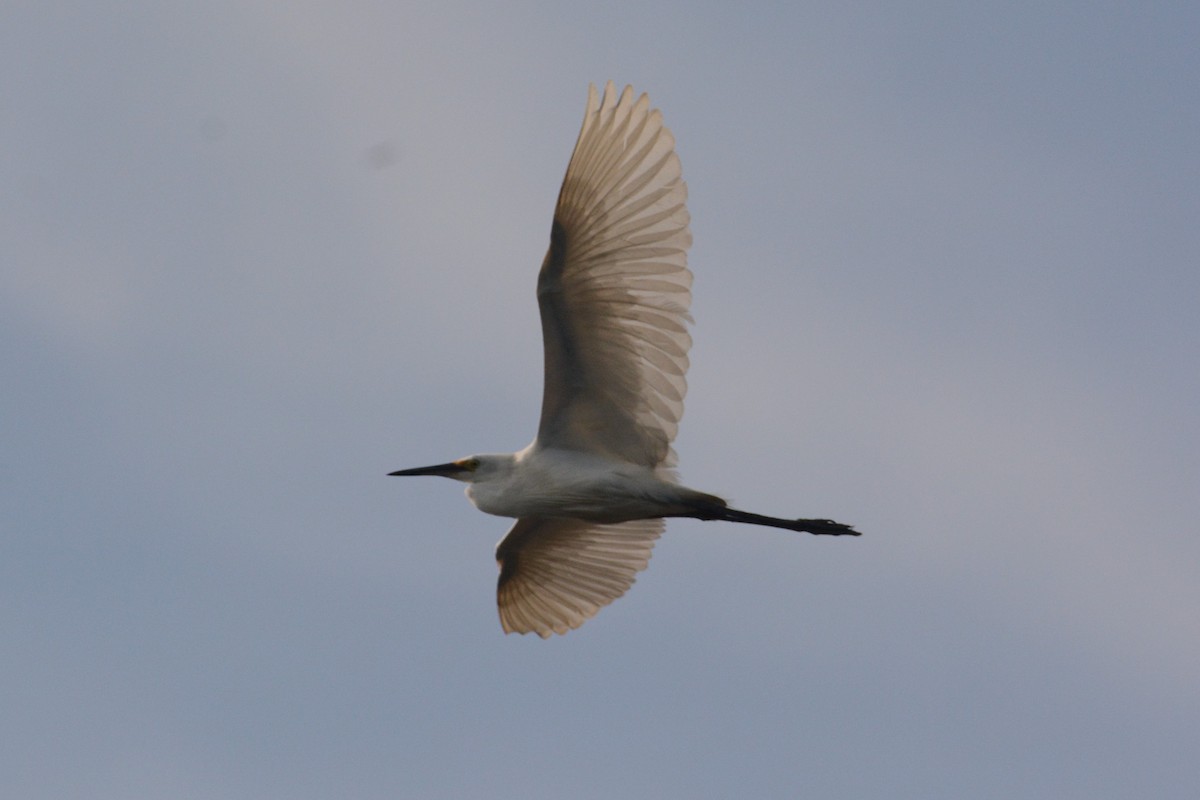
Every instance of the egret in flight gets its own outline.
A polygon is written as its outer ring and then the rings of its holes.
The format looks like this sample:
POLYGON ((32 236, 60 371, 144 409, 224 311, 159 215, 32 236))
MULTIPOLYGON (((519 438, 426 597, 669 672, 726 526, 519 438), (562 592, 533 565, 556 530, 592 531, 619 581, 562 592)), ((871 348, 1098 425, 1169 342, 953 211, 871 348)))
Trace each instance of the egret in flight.
POLYGON ((691 240, 684 182, 672 135, 644 93, 638 98, 628 86, 618 95, 610 80, 601 98, 590 85, 584 121, 557 200, 548 248, 537 281, 544 350, 544 386, 540 422, 534 442, 518 453, 474 455, 451 462, 389 473, 396 476, 439 475, 467 483, 466 495, 480 511, 517 520, 497 547, 499 616, 504 632, 563 634, 577 627, 628 590, 645 566, 669 516, 730 521, 824 535, 860 535, 852 527, 826 519, 783 519, 732 509, 723 498, 679 485, 672 446, 682 414, 691 337, 688 330, 692 275, 685 262, 691 240))

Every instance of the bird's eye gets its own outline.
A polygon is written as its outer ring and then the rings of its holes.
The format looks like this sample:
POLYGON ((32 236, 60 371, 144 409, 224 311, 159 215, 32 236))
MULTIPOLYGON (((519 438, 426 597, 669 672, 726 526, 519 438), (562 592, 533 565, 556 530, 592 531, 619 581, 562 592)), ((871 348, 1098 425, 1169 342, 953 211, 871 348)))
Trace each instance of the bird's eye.
POLYGON ((464 458, 454 463, 460 467, 469 471, 475 471, 480 464, 480 459, 471 457, 473 458, 464 458))

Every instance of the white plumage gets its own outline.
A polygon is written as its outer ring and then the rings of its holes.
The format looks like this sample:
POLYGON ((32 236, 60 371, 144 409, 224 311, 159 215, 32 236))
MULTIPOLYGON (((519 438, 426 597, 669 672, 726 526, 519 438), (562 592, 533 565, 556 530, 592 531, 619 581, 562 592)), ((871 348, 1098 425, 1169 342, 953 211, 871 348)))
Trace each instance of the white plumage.
POLYGON ((680 486, 675 482, 673 442, 682 415, 691 338, 688 331, 692 276, 685 262, 691 240, 686 190, 672 136, 644 93, 635 100, 630 86, 619 95, 610 81, 601 98, 592 85, 583 124, 557 200, 549 248, 538 277, 537 294, 542 320, 545 364, 543 405, 536 439, 516 454, 472 456, 445 464, 399 471, 392 475, 441 475, 468 482, 467 495, 482 512, 518 519, 495 551, 500 567, 498 606, 505 632, 566 633, 627 591, 649 559, 667 516, 728 520, 821 534, 857 534, 851 527, 823 519, 786 520, 730 509, 721 498, 680 486))

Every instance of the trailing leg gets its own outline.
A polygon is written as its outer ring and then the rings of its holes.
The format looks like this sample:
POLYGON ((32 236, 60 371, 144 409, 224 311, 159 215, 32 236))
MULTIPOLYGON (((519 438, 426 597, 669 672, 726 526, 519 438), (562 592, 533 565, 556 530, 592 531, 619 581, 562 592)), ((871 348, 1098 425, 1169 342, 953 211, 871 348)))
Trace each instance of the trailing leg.
POLYGON ((826 519, 797 519, 791 520, 756 514, 726 507, 720 510, 713 516, 709 518, 785 529, 819 535, 829 535, 833 536, 844 535, 857 536, 862 535, 851 526, 826 519))

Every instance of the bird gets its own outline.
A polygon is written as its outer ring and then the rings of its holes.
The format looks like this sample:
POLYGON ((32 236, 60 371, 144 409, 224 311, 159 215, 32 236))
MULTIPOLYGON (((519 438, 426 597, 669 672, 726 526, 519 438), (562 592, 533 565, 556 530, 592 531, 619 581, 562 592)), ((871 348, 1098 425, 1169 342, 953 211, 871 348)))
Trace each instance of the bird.
POLYGON ((827 519, 783 519, 734 509, 721 497, 682 486, 674 469, 677 458, 672 446, 683 411, 691 337, 689 332, 692 274, 686 263, 691 240, 687 192, 673 136, 644 92, 637 98, 629 85, 619 93, 609 80, 602 94, 590 83, 583 123, 557 199, 548 248, 536 281, 544 348, 544 382, 540 419, 533 443, 516 453, 471 455, 451 462, 390 472, 390 476, 442 476, 466 483, 466 496, 480 511, 517 520, 495 549, 499 572, 496 600, 504 633, 534 633, 544 638, 574 630, 628 590, 646 565, 668 517, 729 521, 829 536, 860 536, 853 527, 827 519))

